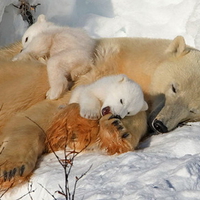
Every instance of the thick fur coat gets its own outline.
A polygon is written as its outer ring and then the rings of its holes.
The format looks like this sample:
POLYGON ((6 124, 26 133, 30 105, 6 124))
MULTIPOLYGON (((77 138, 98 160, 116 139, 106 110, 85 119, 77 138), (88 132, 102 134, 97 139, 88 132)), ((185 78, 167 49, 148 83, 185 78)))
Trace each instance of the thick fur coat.
MULTIPOLYGON (((2 187, 7 186, 13 182, 18 183, 30 175, 35 168, 38 159, 43 153, 52 151, 51 145, 54 151, 64 148, 66 145, 79 151, 84 148, 89 150, 98 149, 108 154, 121 153, 132 150, 136 148, 141 138, 145 133, 147 128, 146 113, 140 111, 137 115, 126 117, 122 120, 115 118, 109 114, 104 116, 98 121, 93 121, 80 117, 79 112, 79 106, 75 104, 68 105, 71 92, 67 92, 63 97, 55 101, 45 99, 45 94, 48 88, 48 79, 46 71, 46 66, 35 60, 28 60, 12 62, 12 57, 21 51, 21 44, 16 44, 0 50, 0 103, 1 107, 0 118, 0 141, 1 145, 0 164, 0 171, 3 183, 2 187), (62 138, 68 137, 63 142, 62 138)), ((187 121, 195 121, 200 119, 200 78, 200 69, 199 65, 200 55, 200 51, 185 45, 184 39, 179 36, 172 41, 160 39, 134 38, 119 38, 101 39, 97 41, 97 46, 94 53, 95 57, 94 68, 76 81, 74 87, 84 84, 89 84, 105 76, 119 74, 125 74, 140 85, 144 93, 145 99, 148 103, 150 107, 149 112, 151 112, 149 122, 153 129, 159 132, 167 132, 176 128, 179 123, 187 121)))

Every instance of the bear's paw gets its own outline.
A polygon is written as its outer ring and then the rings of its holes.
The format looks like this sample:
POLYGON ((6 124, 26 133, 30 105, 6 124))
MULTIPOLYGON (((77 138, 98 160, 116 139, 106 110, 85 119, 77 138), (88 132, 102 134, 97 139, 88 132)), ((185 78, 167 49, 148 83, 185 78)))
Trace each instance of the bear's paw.
POLYGON ((109 154, 122 153, 133 150, 132 149, 135 144, 132 144, 131 139, 131 134, 126 128, 123 124, 121 120, 118 117, 111 114, 107 114, 100 119, 100 129, 99 133, 100 141, 100 147, 103 151, 104 150, 109 154))

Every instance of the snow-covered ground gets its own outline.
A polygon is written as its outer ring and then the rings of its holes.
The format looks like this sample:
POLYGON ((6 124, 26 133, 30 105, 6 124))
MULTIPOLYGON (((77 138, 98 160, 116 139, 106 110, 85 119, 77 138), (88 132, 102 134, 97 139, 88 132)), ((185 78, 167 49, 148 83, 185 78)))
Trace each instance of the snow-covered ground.
MULTIPOLYGON (((75 160, 69 179, 71 191, 73 187, 74 181, 76 176, 80 176, 92 166, 85 176, 78 182, 75 199, 80 200, 173 200, 200 200, 200 123, 192 123, 175 130, 170 133, 161 135, 154 135, 148 140, 141 144, 141 149, 134 152, 130 152, 120 155, 108 156, 97 153, 87 153, 79 155, 75 160)), ((42 3, 37 8, 34 14, 35 17, 42 13, 46 15, 48 19, 59 24, 85 28, 92 37, 125 37, 129 36, 134 37, 173 38, 178 35, 183 35, 188 44, 200 49, 200 0, 81 0, 32 0, 31 4, 42 3)), ((53 154, 50 154, 44 157, 31 179, 31 183, 26 184, 7 193, 2 199, 15 200, 25 195, 22 199, 27 200, 31 199, 38 200, 49 200, 54 198, 49 193, 53 195, 59 200, 66 199, 56 191, 60 190, 59 185, 64 189, 64 171, 53 154), (29 190, 30 194, 25 196, 29 190)), ((17 10, 10 3, 18 4, 18 0, 0 0, 0 45, 5 45, 20 39, 27 26, 23 21, 17 10)), ((63 157, 63 152, 58 152, 59 157, 63 157)))

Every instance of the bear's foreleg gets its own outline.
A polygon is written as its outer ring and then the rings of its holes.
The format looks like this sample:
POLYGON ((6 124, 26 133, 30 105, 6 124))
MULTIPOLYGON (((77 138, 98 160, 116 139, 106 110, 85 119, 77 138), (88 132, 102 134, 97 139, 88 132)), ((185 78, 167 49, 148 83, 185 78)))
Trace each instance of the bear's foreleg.
POLYGON ((3 130, 3 132, 0 136, 1 151, 0 156, 0 175, 1 179, 0 182, 5 181, 15 184, 17 184, 28 176, 32 172, 35 167, 38 158, 44 150, 44 146, 45 136, 41 129, 36 125, 28 119, 23 116, 19 116, 10 120, 9 124, 3 130), (9 126, 11 122, 12 126, 9 126))
POLYGON ((58 150, 62 150, 66 147, 68 147, 72 150, 77 151, 81 151, 90 148, 95 144, 96 144, 97 137, 99 129, 99 124, 98 120, 89 120, 84 118, 80 116, 80 112, 79 105, 76 103, 72 103, 67 106, 56 116, 49 129, 47 130, 46 135, 47 135, 46 142, 47 152, 57 151, 58 150))
MULTIPOLYGON (((50 123, 52 119, 54 114, 57 110, 58 105, 57 102, 51 102, 46 100, 39 103, 31 107, 23 112, 19 113, 10 119, 2 130, 0 137, 0 143, 1 147, 0 156, 0 182, 6 181, 7 182, 13 182, 14 185, 19 183, 19 182, 27 179, 27 178, 35 168, 38 157, 45 151, 45 146, 46 130, 50 123)), ((0 188, 4 187, 5 183, 2 185, 0 185, 0 188)))
POLYGON ((111 155, 117 153, 123 153, 129 151, 134 150, 138 144, 141 138, 146 132, 146 112, 141 112, 134 116, 126 117, 122 120, 112 116, 112 114, 108 114, 104 116, 100 120, 91 120, 83 118, 79 115, 80 110, 78 104, 71 104, 64 108, 62 112, 58 114, 56 118, 47 132, 47 142, 46 140, 47 151, 50 152, 60 150, 69 147, 73 150, 78 151, 94 149, 101 150, 106 153, 111 155))

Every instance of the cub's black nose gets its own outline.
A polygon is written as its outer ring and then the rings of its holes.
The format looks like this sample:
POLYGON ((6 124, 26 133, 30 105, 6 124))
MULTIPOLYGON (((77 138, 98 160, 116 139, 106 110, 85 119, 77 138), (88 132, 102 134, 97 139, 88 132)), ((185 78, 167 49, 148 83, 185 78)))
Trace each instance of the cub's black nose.
POLYGON ((156 119, 154 120, 152 125, 155 130, 161 133, 165 133, 169 131, 168 130, 166 126, 162 123, 163 122, 156 119))

